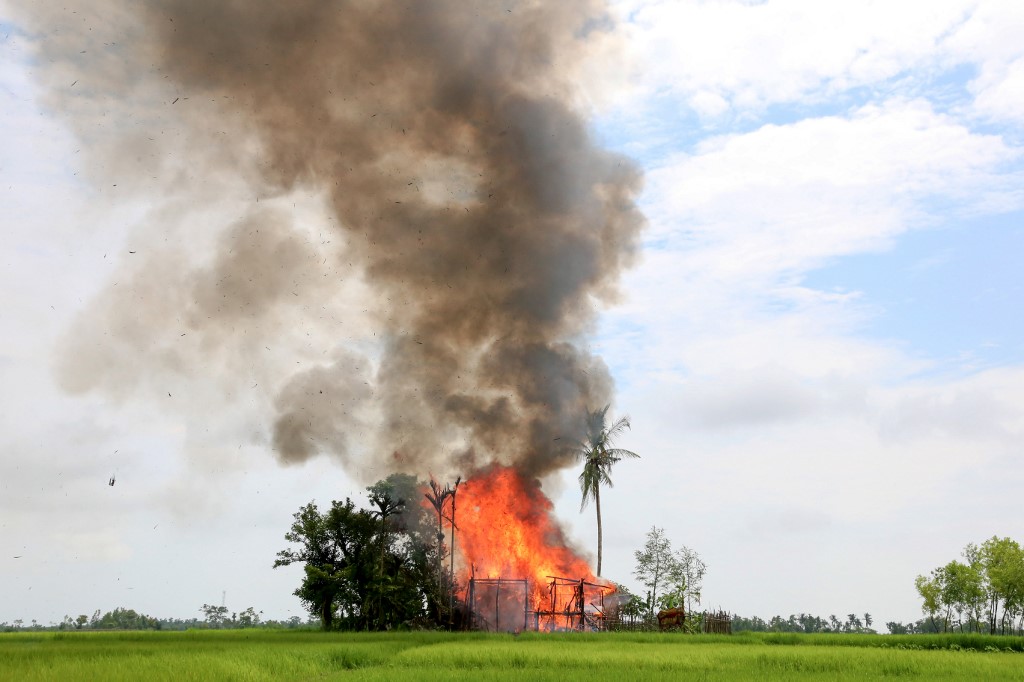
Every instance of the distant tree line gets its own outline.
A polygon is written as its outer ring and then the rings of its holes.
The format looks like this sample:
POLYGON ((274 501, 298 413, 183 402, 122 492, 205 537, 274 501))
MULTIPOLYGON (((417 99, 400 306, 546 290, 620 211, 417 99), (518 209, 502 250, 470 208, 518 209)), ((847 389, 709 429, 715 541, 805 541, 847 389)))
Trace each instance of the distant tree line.
MULTIPOLYGON (((878 634, 872 627, 874 620, 869 613, 864 613, 862 618, 857 614, 848 614, 844 620, 832 614, 827 618, 802 613, 798 615, 791 615, 786 618, 777 615, 767 620, 756 616, 748 618, 733 614, 732 620, 733 632, 745 631, 756 632, 812 633, 878 634)), ((926 619, 921 619, 915 622, 905 623, 898 621, 890 621, 885 624, 889 634, 903 635, 912 634, 934 634, 942 632, 926 619)))
POLYGON ((969 543, 961 553, 963 561, 955 560, 932 570, 929 575, 918 575, 914 584, 923 602, 922 608, 931 630, 941 632, 973 632, 993 634, 1022 634, 1024 630, 1024 552, 1020 544, 1008 537, 1002 538, 995 536, 978 545, 969 543))
POLYGON ((733 632, 745 631, 758 632, 813 633, 837 633, 870 634, 877 632, 872 628, 874 621, 870 613, 864 613, 862 618, 860 614, 850 613, 842 620, 835 615, 831 615, 827 618, 801 613, 797 615, 792 614, 787 618, 777 615, 767 620, 756 616, 749 618, 737 615, 732 615, 732 624, 733 632))
POLYGON ((12 623, 0 622, 0 632, 31 631, 114 630, 154 630, 181 631, 191 629, 250 628, 289 629, 319 627, 319 621, 304 620, 297 615, 285 620, 262 619, 261 612, 256 612, 254 607, 250 607, 239 613, 229 613, 226 607, 213 607, 204 604, 201 610, 206 618, 158 618, 137 612, 133 609, 120 607, 101 614, 99 609, 91 615, 81 614, 73 618, 66 614, 60 623, 41 624, 33 619, 27 626, 20 618, 12 623))

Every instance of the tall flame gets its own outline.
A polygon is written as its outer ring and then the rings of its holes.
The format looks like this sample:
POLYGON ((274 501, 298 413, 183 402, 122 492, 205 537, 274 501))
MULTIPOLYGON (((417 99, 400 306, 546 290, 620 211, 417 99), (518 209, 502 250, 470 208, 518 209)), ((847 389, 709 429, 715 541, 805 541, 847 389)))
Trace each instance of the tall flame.
POLYGON ((599 580, 592 572, 589 563, 569 548, 564 534, 553 515, 553 504, 541 490, 539 481, 525 477, 514 468, 495 465, 476 473, 460 487, 457 495, 456 530, 456 553, 462 559, 458 583, 465 586, 469 578, 499 578, 528 580, 531 610, 550 608, 548 586, 552 575, 595 582, 599 580))

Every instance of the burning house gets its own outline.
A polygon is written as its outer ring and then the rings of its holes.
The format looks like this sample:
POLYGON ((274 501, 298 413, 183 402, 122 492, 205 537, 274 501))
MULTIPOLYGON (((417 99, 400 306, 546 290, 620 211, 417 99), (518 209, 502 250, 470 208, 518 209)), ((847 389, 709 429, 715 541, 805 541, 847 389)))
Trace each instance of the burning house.
POLYGON ((457 542, 461 563, 459 578, 460 598, 466 611, 465 627, 494 631, 517 631, 527 629, 599 629, 602 623, 605 594, 614 590, 613 584, 594 576, 588 563, 573 552, 552 513, 552 505, 535 480, 527 479, 514 467, 490 467, 467 481, 460 492, 457 542))

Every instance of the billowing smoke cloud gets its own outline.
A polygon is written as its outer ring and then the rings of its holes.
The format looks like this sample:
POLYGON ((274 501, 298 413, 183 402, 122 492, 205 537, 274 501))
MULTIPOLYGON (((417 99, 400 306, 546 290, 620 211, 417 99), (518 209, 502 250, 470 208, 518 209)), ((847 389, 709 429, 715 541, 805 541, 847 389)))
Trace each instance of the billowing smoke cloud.
MULTIPOLYGON (((333 341, 317 363, 276 364, 266 408, 275 412, 270 442, 281 461, 296 462, 327 452, 358 469, 372 460, 383 470, 452 472, 500 462, 539 476, 567 463, 566 445, 580 431, 582 410, 609 402, 612 386, 606 366, 584 346, 600 301, 613 297, 620 272, 633 261, 643 220, 634 204, 641 177, 626 159, 598 148, 588 132, 573 81, 592 44, 606 41, 613 27, 605 6, 595 0, 517 2, 292 0, 288 2, 165 0, 143 3, 93 2, 36 17, 41 26, 63 26, 42 42, 53 86, 65 93, 53 101, 75 118, 90 87, 121 115, 161 88, 188 101, 164 102, 161 123, 126 132, 102 157, 110 168, 147 156, 166 157, 188 143, 145 137, 171 117, 183 140, 207 140, 191 147, 190 176, 237 176, 258 196, 280 197, 303 191, 322 197, 330 231, 311 240, 286 210, 253 202, 246 213, 203 230, 217 238, 152 250, 101 293, 78 321, 61 350, 60 377, 69 388, 125 395, 148 384, 152 374, 173 371, 223 386, 294 327, 345 292, 345 283, 359 277, 370 293, 357 303, 372 322, 373 348, 333 341), (105 25, 121 26, 126 34, 76 51, 76 40, 105 25), (74 79, 81 94, 66 91, 74 79)), ((172 187, 138 184, 135 190, 155 201, 172 187)), ((143 229, 152 235, 164 230, 157 213, 143 229)))

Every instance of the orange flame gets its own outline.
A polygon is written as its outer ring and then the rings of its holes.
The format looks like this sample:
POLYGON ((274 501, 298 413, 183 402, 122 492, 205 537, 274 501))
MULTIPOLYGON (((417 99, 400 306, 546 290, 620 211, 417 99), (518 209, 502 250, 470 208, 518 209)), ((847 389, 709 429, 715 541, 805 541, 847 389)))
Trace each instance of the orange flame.
POLYGON ((563 533, 553 514, 553 505, 541 490, 539 481, 525 478, 514 469, 496 465, 475 474, 460 486, 456 498, 456 551, 462 562, 458 582, 464 586, 470 577, 524 579, 529 580, 532 609, 547 608, 549 576, 562 576, 594 582, 600 580, 593 575, 588 563, 569 548, 563 533))

